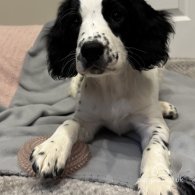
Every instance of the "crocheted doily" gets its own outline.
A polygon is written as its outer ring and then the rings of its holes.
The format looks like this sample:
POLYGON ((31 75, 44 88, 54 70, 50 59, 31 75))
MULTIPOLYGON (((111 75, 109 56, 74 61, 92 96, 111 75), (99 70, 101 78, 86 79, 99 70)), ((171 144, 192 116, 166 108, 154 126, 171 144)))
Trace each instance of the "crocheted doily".
MULTIPOLYGON (((91 157, 90 151, 88 145, 82 142, 79 141, 73 146, 71 154, 66 163, 64 171, 61 177, 64 177, 70 175, 74 172, 86 165, 86 164, 89 160, 91 157)), ((29 159, 32 152, 34 148, 35 147, 43 142, 49 138, 47 137, 35 137, 25 143, 20 149, 18 153, 18 162, 22 170, 28 174, 30 176, 35 176, 35 174, 32 168, 32 165, 29 159)))

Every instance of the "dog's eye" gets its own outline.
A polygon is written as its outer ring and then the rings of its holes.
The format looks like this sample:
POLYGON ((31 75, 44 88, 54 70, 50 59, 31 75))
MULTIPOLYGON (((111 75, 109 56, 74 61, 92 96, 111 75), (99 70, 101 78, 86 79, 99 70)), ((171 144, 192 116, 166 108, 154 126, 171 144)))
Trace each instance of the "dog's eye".
POLYGON ((122 21, 123 20, 123 16, 122 12, 118 10, 114 10, 111 14, 111 16, 112 20, 118 23, 122 21))

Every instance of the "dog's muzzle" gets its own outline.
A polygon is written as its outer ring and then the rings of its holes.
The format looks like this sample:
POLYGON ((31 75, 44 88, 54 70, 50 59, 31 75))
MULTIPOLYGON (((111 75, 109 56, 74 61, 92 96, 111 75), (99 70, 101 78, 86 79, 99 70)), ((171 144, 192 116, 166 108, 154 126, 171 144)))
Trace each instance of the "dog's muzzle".
POLYGON ((103 65, 105 64, 104 61, 104 56, 105 46, 101 43, 97 41, 90 41, 86 42, 82 45, 80 53, 80 57, 79 60, 81 61, 83 68, 91 73, 96 74, 100 74, 104 72, 104 68, 103 65))

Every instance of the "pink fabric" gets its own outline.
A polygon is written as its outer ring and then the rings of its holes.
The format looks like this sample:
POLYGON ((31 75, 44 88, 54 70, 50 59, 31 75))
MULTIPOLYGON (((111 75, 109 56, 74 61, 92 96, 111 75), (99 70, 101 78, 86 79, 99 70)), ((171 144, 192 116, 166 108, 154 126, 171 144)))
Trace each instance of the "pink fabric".
POLYGON ((20 73, 22 68, 22 64, 26 51, 32 46, 34 41, 36 38, 42 27, 43 26, 0 26, 0 105, 2 105, 6 107, 8 107, 12 98, 16 91, 18 84, 20 73))

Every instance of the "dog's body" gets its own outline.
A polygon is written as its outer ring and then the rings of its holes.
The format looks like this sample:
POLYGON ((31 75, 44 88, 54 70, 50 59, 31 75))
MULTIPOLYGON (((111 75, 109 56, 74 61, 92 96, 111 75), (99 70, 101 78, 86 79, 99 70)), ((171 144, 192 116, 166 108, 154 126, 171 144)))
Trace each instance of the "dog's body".
POLYGON ((78 72, 84 76, 79 76, 74 79, 72 85, 74 87, 73 94, 75 94, 75 87, 80 89, 78 105, 73 119, 64 122, 47 141, 35 148, 32 154, 33 168, 37 174, 46 177, 58 176, 62 173, 64 166, 73 145, 79 139, 88 142, 94 138, 95 134, 101 127, 105 127, 120 135, 125 133, 133 129, 140 135, 143 152, 140 175, 137 185, 139 194, 147 195, 178 195, 177 187, 171 174, 169 160, 168 139, 169 141, 169 130, 163 118, 162 111, 165 117, 177 118, 177 114, 175 108, 168 103, 164 102, 159 103, 159 70, 158 65, 167 59, 167 42, 169 33, 174 32, 168 20, 165 12, 158 12, 154 10, 142 0, 100 0, 68 0, 64 2, 60 8, 57 19, 47 38, 49 67, 52 76, 62 78, 75 76, 78 72), (82 80, 80 88, 78 86, 78 80, 82 80), (138 18, 130 18, 134 16, 138 18), (66 28, 69 28, 68 33, 66 28))
MULTIPOLYGON (((84 132, 86 132, 86 125, 90 124, 94 125, 93 129, 99 129, 103 126, 108 128, 120 135, 121 135, 127 132, 131 129, 135 129, 140 123, 140 121, 144 122, 150 118, 161 118, 162 116, 160 107, 158 99, 158 76, 157 69, 152 70, 148 72, 143 72, 141 77, 139 72, 134 70, 128 71, 130 67, 126 66, 127 70, 124 68, 120 74, 107 76, 100 78, 84 78, 81 87, 81 93, 75 117, 81 126, 84 126, 84 132)), ((93 132, 90 127, 89 132, 93 132)), ((81 134, 81 139, 83 136, 81 134)))

